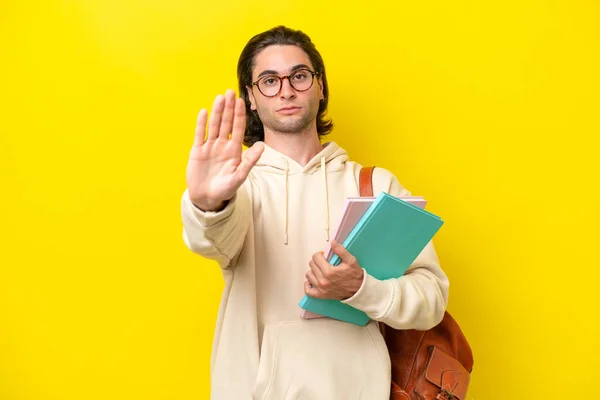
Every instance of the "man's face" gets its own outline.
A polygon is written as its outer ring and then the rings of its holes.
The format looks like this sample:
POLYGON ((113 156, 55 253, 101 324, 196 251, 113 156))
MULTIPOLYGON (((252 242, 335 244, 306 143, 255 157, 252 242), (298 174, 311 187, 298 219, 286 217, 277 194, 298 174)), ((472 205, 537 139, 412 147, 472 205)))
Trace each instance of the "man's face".
MULTIPOLYGON (((259 91, 257 87, 247 88, 252 111, 256 109, 265 129, 281 133, 296 133, 303 132, 315 123, 320 101, 323 97, 323 87, 321 78, 317 76, 313 77, 309 75, 307 79, 313 79, 312 86, 307 91, 297 91, 290 84, 289 80, 284 78, 279 92, 274 97, 266 97, 259 91)), ((286 76, 302 68, 315 71, 308 56, 300 47, 292 45, 273 45, 264 49, 255 56, 255 66, 252 72, 252 81, 254 82, 266 75, 286 76)))

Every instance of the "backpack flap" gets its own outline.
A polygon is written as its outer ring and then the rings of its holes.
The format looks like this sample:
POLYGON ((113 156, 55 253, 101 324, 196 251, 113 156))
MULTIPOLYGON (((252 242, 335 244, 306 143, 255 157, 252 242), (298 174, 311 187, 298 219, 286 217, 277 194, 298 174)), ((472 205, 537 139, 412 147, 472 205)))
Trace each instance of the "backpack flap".
POLYGON ((447 396, 442 398, 466 400, 466 395, 470 379, 470 374, 459 361, 444 352, 438 348, 433 347, 427 368, 425 374, 426 379, 432 384, 436 386, 440 391, 444 392, 447 396))

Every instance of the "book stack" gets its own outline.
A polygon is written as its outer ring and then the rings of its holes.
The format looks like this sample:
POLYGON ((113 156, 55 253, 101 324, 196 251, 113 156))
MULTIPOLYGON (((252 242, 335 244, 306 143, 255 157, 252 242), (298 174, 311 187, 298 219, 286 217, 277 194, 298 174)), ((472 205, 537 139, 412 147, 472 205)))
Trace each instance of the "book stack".
MULTIPOLYGON (((335 240, 342 244, 357 260, 359 264, 370 275, 377 279, 382 280, 401 277, 441 227, 444 221, 438 216, 424 209, 428 202, 421 196, 411 196, 397 197, 382 191, 377 197, 354 197, 346 199, 333 236, 335 240)), ((364 312, 338 300, 322 299, 313 298, 305 295, 298 304, 302 308, 301 316, 306 319, 327 317, 362 326, 366 325, 370 319, 364 312)), ((337 266, 341 261, 328 244, 323 253, 332 266, 337 266)))

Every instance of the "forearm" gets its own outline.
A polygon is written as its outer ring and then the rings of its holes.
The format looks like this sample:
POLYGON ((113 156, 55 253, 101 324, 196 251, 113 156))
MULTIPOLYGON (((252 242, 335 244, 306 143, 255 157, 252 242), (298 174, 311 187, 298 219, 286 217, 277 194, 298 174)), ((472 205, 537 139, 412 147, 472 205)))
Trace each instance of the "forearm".
POLYGON ((371 318, 384 323, 396 329, 418 329, 425 330, 431 328, 442 320, 447 303, 449 284, 447 277, 440 267, 433 246, 430 242, 413 263, 405 275, 399 278, 386 280, 379 280, 366 274, 362 285, 356 294, 343 302, 363 311, 371 318))

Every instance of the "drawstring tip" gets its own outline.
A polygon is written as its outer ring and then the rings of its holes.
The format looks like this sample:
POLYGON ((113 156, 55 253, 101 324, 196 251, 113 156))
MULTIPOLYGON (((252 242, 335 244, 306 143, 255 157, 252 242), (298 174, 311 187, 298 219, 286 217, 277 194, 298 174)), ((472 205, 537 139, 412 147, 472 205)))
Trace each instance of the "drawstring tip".
POLYGON ((328 243, 329 241, 329 231, 327 230, 325 230, 325 239, 328 243))
POLYGON ((284 239, 284 244, 287 245, 288 243, 288 235, 286 232, 284 239))

